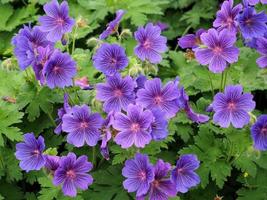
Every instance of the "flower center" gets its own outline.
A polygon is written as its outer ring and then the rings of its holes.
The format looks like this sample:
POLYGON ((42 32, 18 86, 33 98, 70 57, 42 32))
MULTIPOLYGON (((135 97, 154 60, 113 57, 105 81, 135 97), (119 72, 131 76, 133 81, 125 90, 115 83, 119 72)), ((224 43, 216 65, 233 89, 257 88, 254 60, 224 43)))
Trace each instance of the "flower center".
POLYGON ((221 54, 223 50, 222 49, 221 47, 215 47, 213 50, 213 52, 217 55, 221 54))
POLYGON ((130 130, 131 128, 131 131, 135 132, 139 132, 140 130, 140 125, 138 123, 134 123, 132 124, 130 130))
POLYGON ((235 103, 231 101, 231 102, 228 103, 228 109, 232 111, 236 109, 236 107, 235 103))
POLYGON ((144 171, 140 171, 138 175, 142 181, 146 180, 147 177, 145 172, 144 171))
POLYGON ((261 130, 261 133, 265 135, 267 135, 267 127, 263 127, 261 130))
POLYGON ((117 59, 115 58, 111 58, 111 65, 113 65, 113 66, 117 64, 117 59))
POLYGON ((159 105, 160 104, 164 101, 163 100, 161 96, 156 96, 154 99, 155 104, 159 105))
POLYGON ((53 69, 54 74, 55 73, 59 73, 61 71, 61 67, 55 66, 53 69))
POLYGON ((143 47, 146 49, 152 48, 151 47, 151 43, 148 39, 144 41, 146 42, 143 43, 143 47))
POLYGON ((177 168, 177 173, 183 173, 184 169, 183 171, 183 168, 177 168))
POLYGON ((114 92, 115 97, 121 97, 122 95, 122 91, 120 89, 116 89, 114 92))
POLYGON ((72 170, 68 170, 66 174, 67 177, 71 179, 74 179, 76 177, 76 173, 72 170))
POLYGON ((63 26, 65 22, 62 18, 58 18, 56 21, 57 24, 61 26, 63 26))
POLYGON ((81 128, 88 128, 88 123, 86 122, 81 122, 80 125, 81 128))
POLYGON ((35 156, 39 156, 40 155, 40 151, 37 149, 35 150, 31 153, 35 156))
POLYGON ((159 181, 158 180, 154 180, 152 184, 153 184, 153 186, 157 188, 159 185, 159 181))
POLYGON ((230 17, 228 17, 226 21, 226 22, 229 26, 232 25, 233 21, 234 20, 230 17))
POLYGON ((248 19, 245 21, 246 25, 251 26, 252 24, 252 20, 250 19, 248 19))

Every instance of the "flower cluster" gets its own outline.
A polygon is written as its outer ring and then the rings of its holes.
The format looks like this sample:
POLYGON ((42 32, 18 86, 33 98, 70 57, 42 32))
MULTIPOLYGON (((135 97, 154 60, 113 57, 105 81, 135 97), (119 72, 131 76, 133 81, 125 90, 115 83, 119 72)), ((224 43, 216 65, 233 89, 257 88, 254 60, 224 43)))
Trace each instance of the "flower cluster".
POLYGON ((70 18, 68 15, 68 5, 66 1, 62 2, 59 6, 58 0, 53 0, 53 1, 44 5, 44 9, 47 15, 43 16, 39 18, 40 26, 36 26, 32 28, 30 26, 26 26, 22 29, 21 29, 17 35, 13 37, 12 42, 14 46, 14 52, 18 60, 19 65, 22 70, 24 70, 31 65, 35 73, 36 78, 42 85, 46 85, 51 88, 59 87, 62 88, 72 85, 73 79, 76 74, 76 64, 69 54, 61 52, 60 50, 55 48, 55 43, 63 38, 64 34, 70 32, 75 23, 74 19, 70 18))
POLYGON ((185 193, 192 187, 196 186, 200 183, 200 179, 198 175, 194 172, 199 166, 199 162, 196 156, 190 154, 181 156, 176 165, 173 169, 170 163, 164 162, 163 160, 159 159, 154 166, 149 162, 148 156, 139 153, 132 159, 126 161, 125 166, 122 171, 123 176, 127 178, 123 183, 124 188, 128 190, 128 192, 136 192, 136 199, 140 200, 144 200, 147 195, 149 200, 158 200, 156 199, 168 200, 168 198, 176 196, 177 192, 185 193))
POLYGON ((61 185, 63 193, 68 196, 76 196, 77 192, 77 189, 86 190, 88 186, 92 184, 93 180, 92 176, 87 173, 93 168, 91 163, 87 161, 87 156, 81 156, 77 158, 74 153, 70 153, 66 156, 58 157, 59 156, 45 155, 43 152, 45 148, 44 139, 41 135, 36 139, 33 133, 28 133, 24 135, 24 142, 18 143, 16 146, 16 152, 15 154, 17 159, 20 160, 20 167, 24 170, 28 171, 35 170, 39 170, 44 167, 53 177, 53 184, 56 186, 61 185))
MULTIPOLYGON (((45 16, 39 18, 40 26, 22 28, 12 41, 17 59, 22 71, 31 65, 41 86, 47 86, 52 89, 56 87, 62 88, 75 85, 84 90, 92 90, 92 99, 101 106, 101 111, 93 108, 94 104, 86 105, 71 101, 70 96, 64 88, 64 106, 58 110, 57 126, 54 130, 54 134, 66 134, 66 142, 78 148, 85 146, 94 147, 99 144, 101 154, 105 160, 110 160, 109 144, 114 143, 124 149, 131 149, 136 153, 133 159, 129 158, 125 163, 122 174, 126 179, 123 183, 124 188, 129 192, 136 192, 136 198, 140 200, 147 198, 151 200, 166 199, 176 196, 177 192, 185 193, 191 188, 197 186, 201 180, 195 171, 199 168, 200 162, 194 154, 182 155, 174 167, 160 159, 153 166, 149 161, 149 156, 137 153, 152 142, 165 140, 168 136, 168 123, 180 112, 184 112, 188 119, 197 124, 209 122, 210 117, 204 114, 196 113, 190 104, 189 98, 178 77, 172 80, 163 81, 154 74, 146 73, 142 70, 133 76, 125 73, 130 64, 130 60, 124 47, 120 42, 119 24, 124 15, 125 11, 119 9, 116 13, 116 18, 108 24, 106 30, 100 34, 92 59, 92 63, 103 79, 94 85, 89 84, 88 77, 76 78, 76 64, 70 54, 55 48, 56 42, 61 41, 63 47, 70 44, 65 43, 65 35, 71 33, 75 21, 68 14, 68 5, 65 0, 60 4, 55 0, 44 5, 45 16), (118 41, 111 44, 104 40, 117 32, 118 41)), ((250 1, 234 6, 233 0, 226 0, 218 12, 212 28, 208 30, 200 29, 194 34, 188 34, 178 40, 178 45, 183 48, 191 48, 197 61, 203 65, 208 65, 210 71, 214 73, 224 72, 228 65, 238 61, 239 50, 235 45, 237 38, 237 33, 240 31, 246 43, 254 41, 262 57, 256 61, 261 68, 267 67, 267 41, 265 37, 267 17, 263 12, 257 14, 253 6, 257 1, 250 1)), ((53 185, 60 185, 64 194, 73 197, 77 195, 77 189, 86 190, 93 182, 93 177, 87 173, 93 168, 93 164, 87 161, 87 156, 76 157, 75 153, 69 153, 65 156, 49 155, 45 151, 44 139, 41 135, 36 139, 33 133, 26 133, 24 137, 24 141, 16 145, 16 155, 22 169, 27 171, 45 169, 53 178, 53 185)), ((213 122, 221 127, 226 128, 231 124, 235 128, 242 128, 250 122, 251 114, 255 107, 252 94, 244 93, 242 85, 228 85, 215 95, 209 110, 214 111, 213 122)), ((167 28, 164 24, 157 24, 149 23, 143 27, 139 27, 134 35, 137 44, 133 50, 138 64, 156 68, 156 64, 162 61, 162 54, 167 51, 167 38, 160 33, 167 28)), ((251 134, 254 141, 254 147, 260 150, 267 150, 267 116, 263 114, 251 128, 251 134)))
MULTIPOLYGON (((239 51, 237 47, 235 47, 236 37, 239 32, 241 33, 246 44, 251 47, 256 49, 263 56, 256 61, 261 68, 267 67, 266 50, 266 44, 267 24, 266 26, 267 16, 263 11, 258 14, 253 6, 259 2, 259 0, 244 0, 243 4, 238 4, 234 6, 234 0, 225 0, 221 6, 221 8, 217 13, 215 21, 213 23, 213 28, 206 31, 202 29, 196 32, 196 35, 192 34, 185 35, 178 40, 178 45, 182 48, 192 48, 195 54, 197 61, 202 65, 209 65, 209 70, 214 73, 221 73, 226 69, 228 65, 238 61, 239 51)), ((266 3, 266 1, 261 1, 262 3, 266 3)))

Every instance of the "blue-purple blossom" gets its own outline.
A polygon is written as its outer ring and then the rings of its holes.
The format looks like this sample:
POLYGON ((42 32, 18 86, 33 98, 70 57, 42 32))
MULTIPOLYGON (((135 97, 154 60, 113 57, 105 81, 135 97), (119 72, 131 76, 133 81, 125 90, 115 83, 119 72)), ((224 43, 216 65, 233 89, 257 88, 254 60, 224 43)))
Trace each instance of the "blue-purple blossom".
POLYGON ((74 82, 76 86, 78 86, 83 90, 92 90, 94 87, 90 85, 87 77, 85 76, 80 78, 75 79, 75 82, 74 82))
POLYGON ((149 163, 149 158, 147 155, 143 155, 139 153, 137 153, 134 158, 126 161, 125 164, 124 168, 122 170, 122 175, 127 178, 123 183, 124 188, 129 192, 136 192, 137 197, 145 195, 148 191, 150 187, 150 184, 153 182, 154 178, 154 173, 152 164, 149 163))
POLYGON ((164 31, 168 29, 169 27, 169 25, 165 23, 159 21, 154 24, 158 26, 159 26, 162 32, 163 31, 164 31))
POLYGON ((168 118, 174 117, 178 111, 179 109, 177 104, 177 100, 179 93, 178 86, 178 82, 176 81, 169 81, 164 87, 162 84, 160 79, 159 78, 155 78, 151 80, 147 80, 145 83, 145 88, 137 90, 137 97, 136 102, 144 107, 149 109, 153 109, 155 108, 160 110, 164 112, 165 116, 168 118))
POLYGON ((40 81, 41 85, 44 85, 46 82, 45 77, 43 73, 43 70, 46 63, 49 59, 52 54, 53 54, 54 50, 54 49, 50 47, 52 46, 48 46, 44 47, 40 46, 37 48, 37 53, 35 61, 33 64, 33 68, 35 75, 36 79, 40 81))
POLYGON ((191 107, 189 103, 189 98, 185 91, 183 87, 180 88, 179 96, 178 100, 179 108, 182 109, 186 112, 187 117, 194 122, 199 123, 204 123, 208 121, 209 119, 209 117, 207 115, 195 113, 191 107))
POLYGON ((214 100, 212 104, 215 113, 213 117, 213 121, 218 124, 222 127, 226 128, 229 127, 230 123, 236 128, 241 128, 249 123, 250 119, 250 116, 248 112, 251 112, 255 107, 255 103, 253 100, 253 95, 246 93, 243 94, 243 87, 240 85, 230 85, 225 88, 225 89, 224 93, 218 93, 214 96, 214 100))
POLYGON ((46 62, 44 66, 43 73, 45 77, 47 86, 52 89, 56 87, 64 88, 64 87, 73 85, 72 84, 72 79, 76 74, 76 65, 75 61, 71 58, 69 54, 60 52, 61 51, 55 50, 48 61, 46 62))
POLYGON ((131 103, 133 103, 135 99, 134 90, 134 83, 133 79, 129 76, 123 77, 125 78, 121 78, 119 74, 114 76, 106 78, 106 83, 100 83, 96 85, 96 99, 104 102, 103 108, 105 112, 109 113, 111 111, 121 111, 121 109, 126 110, 127 106, 131 103))
POLYGON ((116 12, 116 18, 108 24, 106 30, 101 33, 99 37, 100 40, 102 40, 106 38, 110 35, 111 35, 117 31, 119 24, 122 19, 123 15, 124 17, 125 11, 123 10, 119 10, 117 11, 116 12))
POLYGON ((41 23, 40 30, 47 33, 47 39, 50 41, 55 42, 61 40, 64 34, 72 31, 72 27, 73 27, 75 23, 74 19, 69 17, 69 9, 67 1, 63 1, 60 5, 57 0, 52 0, 52 1, 44 5, 44 10, 46 14, 45 16, 40 16, 39 21, 40 25, 41 23))
POLYGON ((237 24, 238 26, 236 19, 237 15, 241 12, 242 8, 242 4, 239 4, 234 7, 234 1, 232 0, 225 0, 222 5, 220 10, 217 12, 215 21, 213 23, 213 27, 218 28, 218 30, 221 30, 225 28, 229 30, 230 31, 237 32, 237 24))
POLYGON ((62 132, 62 119, 65 114, 71 111, 71 107, 68 102, 68 95, 66 92, 64 95, 64 103, 62 108, 58 109, 58 119, 57 117, 56 121, 58 124, 54 131, 54 133, 59 134, 62 132))
POLYGON ((153 140, 159 141, 165 139, 168 135, 168 121, 165 116, 163 111, 162 111, 158 109, 154 109, 150 110, 152 111, 154 119, 151 125, 151 135, 153 140))
POLYGON ((62 130, 68 133, 67 138, 67 142, 74 145, 74 146, 79 147, 83 146, 86 142, 89 146, 95 146, 99 140, 100 138, 100 129, 102 125, 103 121, 103 120, 99 113, 91 113, 91 112, 90 108, 86 105, 81 105, 83 106, 76 106, 72 107, 71 111, 63 116, 62 130))
POLYGON ((169 171, 171 170, 171 166, 169 163, 165 163, 163 160, 159 159, 153 168, 154 172, 154 180, 150 185, 149 196, 149 200, 168 200, 170 196, 171 197, 175 197, 177 192, 176 187, 176 186, 173 181, 172 182, 168 176, 169 171))
POLYGON ((239 15, 237 19, 238 19, 240 30, 242 34, 245 39, 255 37, 255 38, 263 36, 264 34, 267 30, 267 24, 266 26, 267 20, 267 16, 264 11, 263 11, 259 13, 256 12, 255 8, 251 7, 246 7, 242 13, 240 14, 239 15))
POLYGON ((119 112, 115 113, 113 125, 113 128, 119 131, 114 140, 117 144, 121 145, 122 148, 128 148, 134 145, 139 148, 144 148, 146 144, 150 142, 152 138, 150 133, 151 131, 151 124, 153 120, 153 115, 150 110, 144 110, 141 106, 130 104, 127 108, 127 115, 124 114, 119 112))
POLYGON ((260 68, 266 68, 267 66, 267 38, 261 37, 262 38, 258 38, 256 43, 257 45, 256 50, 260 53, 261 57, 257 59, 257 63, 260 68))
POLYGON ((47 47, 48 45, 52 46, 54 44, 46 40, 46 33, 41 32, 39 28, 37 27, 32 28, 27 26, 24 26, 24 28, 20 29, 19 33, 15 36, 12 39, 12 44, 14 47, 14 53, 18 60, 18 64, 19 64, 21 70, 24 70, 31 65, 35 64, 36 58, 37 48, 40 47, 47 47))
POLYGON ((228 63, 232 63, 237 62, 239 53, 239 49, 233 45, 236 41, 236 37, 235 33, 231 32, 230 32, 226 29, 225 29, 221 31, 220 32, 214 29, 209 29, 207 33, 203 33, 201 36, 201 40, 206 47, 199 47, 195 49, 195 55, 198 62, 203 65, 209 65, 209 70, 213 72, 214 73, 220 73, 224 71, 227 66, 228 63))
POLYGON ((19 163, 20 168, 28 172, 32 170, 40 170, 45 164, 45 158, 43 154, 43 152, 45 148, 44 137, 40 136, 36 139, 33 133, 26 133, 24 136, 24 142, 23 142, 16 144, 16 151, 15 155, 18 160, 20 160, 20 165, 19 163))
POLYGON ((204 29, 200 29, 198 30, 197 30, 196 34, 189 34, 185 35, 178 39, 178 45, 182 48, 184 49, 189 48, 195 48, 201 45, 202 43, 201 39, 200 37, 202 33, 206 32, 206 30, 204 29))
POLYGON ((111 44, 105 43, 100 46, 100 47, 96 52, 93 57, 93 64, 96 69, 102 72, 106 75, 111 76, 117 73, 128 65, 128 59, 126 55, 125 50, 124 48, 117 44, 111 44))
POLYGON ((187 155, 182 155, 178 161, 177 161, 175 169, 173 169, 171 177, 172 181, 176 184, 176 188, 178 192, 185 193, 192 187, 194 187, 200 183, 200 178, 196 172, 194 171, 199 168, 200 161, 198 160, 196 155, 190 154, 185 154, 187 155))
POLYGON ((264 151, 267 150, 267 115, 265 114, 260 116, 259 116, 256 122, 251 128, 251 135, 254 142, 254 146, 256 149, 264 151))
POLYGON ((64 194, 65 195, 69 196, 74 197, 77 195, 77 189, 86 190, 87 190, 89 185, 93 184, 93 179, 91 175, 87 173, 93 168, 93 165, 87 160, 87 156, 81 156, 77 158, 75 154, 69 152, 67 156, 62 156, 60 160, 60 164, 56 171, 55 171, 53 180, 53 184, 57 186, 62 184, 62 190, 64 194))
POLYGON ((57 169, 59 167, 60 157, 58 156, 49 155, 45 155, 45 166, 44 166, 48 172, 52 174, 53 176, 54 174, 54 173, 57 169))
POLYGON ((267 4, 267 0, 248 0, 246 1, 250 4, 248 5, 255 5, 259 3, 266 4, 267 4))
POLYGON ((102 125, 101 130, 101 141, 100 152, 103 157, 107 160, 109 160, 109 154, 108 141, 112 138, 111 127, 112 123, 113 125, 114 116, 114 112, 109 112, 107 116, 102 125))
POLYGON ((155 26, 151 23, 149 23, 144 27, 139 27, 137 31, 134 34, 135 38, 138 42, 138 44, 135 48, 134 51, 136 56, 143 61, 147 60, 150 62, 155 64, 161 62, 162 58, 161 53, 165 52, 167 49, 167 38, 163 36, 161 36, 161 30, 159 26, 155 26))
POLYGON ((134 88, 135 93, 140 89, 145 87, 145 82, 147 81, 147 77, 144 75, 141 74, 139 75, 135 78, 135 84, 136 82, 135 86, 135 90, 134 88))

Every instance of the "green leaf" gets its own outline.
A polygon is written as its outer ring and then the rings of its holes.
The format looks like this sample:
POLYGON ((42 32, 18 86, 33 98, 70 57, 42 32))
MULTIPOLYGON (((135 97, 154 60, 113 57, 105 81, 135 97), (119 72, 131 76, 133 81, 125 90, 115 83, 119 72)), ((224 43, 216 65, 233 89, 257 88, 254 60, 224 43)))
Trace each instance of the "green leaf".
POLYGON ((0 164, 2 161, 3 165, 3 168, 4 172, 6 175, 6 181, 9 182, 17 180, 17 181, 22 179, 22 173, 20 168, 19 167, 19 161, 15 158, 14 151, 10 149, 4 148, 6 149, 0 148, 0 164))
POLYGON ((0 14, 1 12, 0 19, 0 31, 2 31, 6 29, 6 24, 9 18, 13 13, 13 7, 9 4, 1 4, 0 2, 0 14))
POLYGON ((4 141, 2 135, 5 135, 9 140, 14 141, 21 141, 22 139, 22 134, 19 128, 13 126, 13 124, 15 124, 20 123, 23 116, 23 113, 18 111, 16 106, 12 105, 8 105, 4 103, 2 105, 0 101, 0 146, 4 146, 4 141))
POLYGON ((217 162, 213 164, 210 168, 210 172, 212 179, 213 180, 214 180, 219 188, 222 188, 224 186, 224 182, 226 181, 228 176, 230 176, 231 172, 231 165, 223 161, 217 161, 217 162))

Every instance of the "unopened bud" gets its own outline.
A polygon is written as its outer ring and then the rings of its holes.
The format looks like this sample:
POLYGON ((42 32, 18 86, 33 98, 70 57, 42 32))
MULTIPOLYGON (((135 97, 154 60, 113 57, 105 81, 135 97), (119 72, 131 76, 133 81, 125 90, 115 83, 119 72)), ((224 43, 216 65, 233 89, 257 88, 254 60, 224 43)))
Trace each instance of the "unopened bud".
POLYGON ((78 27, 79 28, 83 28, 87 26, 88 26, 87 23, 87 21, 83 18, 81 17, 83 16, 79 16, 79 17, 76 22, 76 23, 78 27))

